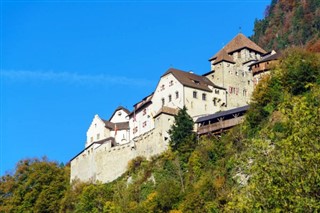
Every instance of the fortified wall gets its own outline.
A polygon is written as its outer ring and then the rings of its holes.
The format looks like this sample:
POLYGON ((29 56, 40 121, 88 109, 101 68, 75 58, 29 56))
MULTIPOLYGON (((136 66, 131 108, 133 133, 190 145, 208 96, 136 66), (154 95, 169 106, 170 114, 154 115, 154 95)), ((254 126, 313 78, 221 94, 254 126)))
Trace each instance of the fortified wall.
POLYGON ((171 125, 167 125, 173 122, 173 115, 161 114, 155 118, 155 128, 135 138, 126 144, 122 144, 112 147, 112 141, 107 139, 99 142, 99 141, 92 144, 71 160, 71 181, 75 180, 79 180, 83 182, 95 182, 99 181, 104 183, 112 181, 119 177, 126 172, 128 163, 131 160, 139 156, 142 156, 149 159, 153 156, 159 155, 168 149, 168 145, 169 137, 167 132, 171 125))

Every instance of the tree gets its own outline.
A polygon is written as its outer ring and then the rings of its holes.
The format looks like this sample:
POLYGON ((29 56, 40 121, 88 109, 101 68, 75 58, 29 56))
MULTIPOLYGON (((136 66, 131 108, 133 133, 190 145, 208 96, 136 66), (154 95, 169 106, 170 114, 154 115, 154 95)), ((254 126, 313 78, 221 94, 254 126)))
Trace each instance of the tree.
POLYGON ((194 124, 193 120, 187 112, 187 108, 184 106, 183 108, 179 110, 178 114, 175 117, 175 121, 170 130, 169 129, 170 141, 170 145, 173 151, 178 151, 182 152, 186 151, 195 146, 193 129, 194 124))
POLYGON ((60 203, 69 182, 69 173, 67 169, 59 167, 59 165, 55 162, 49 162, 45 157, 41 160, 37 159, 28 159, 19 161, 15 173, 12 175, 7 175, 1 178, 0 183, 0 212, 58 212, 60 203))

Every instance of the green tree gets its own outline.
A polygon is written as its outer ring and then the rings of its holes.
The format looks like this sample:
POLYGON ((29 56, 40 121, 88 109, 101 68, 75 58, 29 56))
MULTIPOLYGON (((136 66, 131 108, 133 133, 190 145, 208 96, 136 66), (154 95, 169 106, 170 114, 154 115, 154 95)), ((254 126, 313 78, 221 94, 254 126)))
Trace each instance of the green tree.
POLYGON ((193 120, 187 112, 187 108, 184 106, 183 108, 179 110, 178 114, 175 117, 175 121, 170 130, 169 129, 170 141, 170 145, 173 151, 185 151, 195 146, 195 144, 193 140, 194 136, 193 128, 194 124, 193 120))

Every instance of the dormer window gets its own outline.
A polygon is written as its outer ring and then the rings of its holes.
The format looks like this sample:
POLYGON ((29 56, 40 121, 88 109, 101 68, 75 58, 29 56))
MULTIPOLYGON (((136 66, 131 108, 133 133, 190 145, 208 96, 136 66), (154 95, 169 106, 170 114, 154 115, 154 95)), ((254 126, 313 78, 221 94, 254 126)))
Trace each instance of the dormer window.
POLYGON ((200 81, 195 80, 191 80, 197 85, 201 84, 200 83, 200 81))

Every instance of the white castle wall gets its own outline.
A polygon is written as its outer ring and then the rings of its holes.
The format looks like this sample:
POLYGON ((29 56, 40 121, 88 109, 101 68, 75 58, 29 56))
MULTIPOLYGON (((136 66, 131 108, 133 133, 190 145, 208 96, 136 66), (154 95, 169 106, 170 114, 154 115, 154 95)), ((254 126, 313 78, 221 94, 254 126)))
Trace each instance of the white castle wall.
POLYGON ((95 182, 99 181, 104 183, 112 181, 124 174, 127 169, 128 162, 138 156, 142 156, 149 159, 153 156, 158 155, 168 149, 169 136, 167 132, 172 124, 174 119, 173 116, 162 114, 155 119, 155 126, 158 127, 135 138, 135 142, 132 141, 129 143, 112 147, 110 141, 106 142, 102 145, 94 144, 86 149, 71 161, 71 181, 78 179, 83 182, 95 182))

